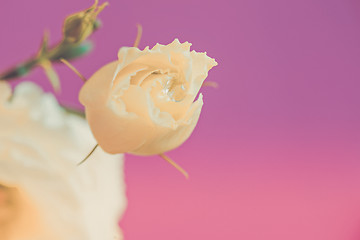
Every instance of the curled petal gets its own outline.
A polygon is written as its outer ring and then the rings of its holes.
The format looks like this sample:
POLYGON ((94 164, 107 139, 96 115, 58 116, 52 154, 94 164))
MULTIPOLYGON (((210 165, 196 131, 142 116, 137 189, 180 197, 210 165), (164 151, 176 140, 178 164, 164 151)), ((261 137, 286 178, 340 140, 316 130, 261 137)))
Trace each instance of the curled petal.
POLYGON ((175 148, 179 146, 190 136, 194 129, 198 121, 203 104, 202 95, 200 93, 198 101, 194 102, 189 110, 186 114, 183 119, 179 120, 176 128, 174 129, 169 128, 162 126, 155 126, 157 127, 153 132, 152 138, 145 144, 139 148, 130 152, 138 155, 152 155, 161 153, 166 152, 175 148))
POLYGON ((192 80, 190 85, 189 94, 190 94, 195 98, 196 95, 199 91, 204 81, 207 77, 208 75, 208 71, 215 66, 217 66, 217 62, 213 59, 207 56, 206 53, 198 53, 194 51, 191 52, 192 64, 192 80))

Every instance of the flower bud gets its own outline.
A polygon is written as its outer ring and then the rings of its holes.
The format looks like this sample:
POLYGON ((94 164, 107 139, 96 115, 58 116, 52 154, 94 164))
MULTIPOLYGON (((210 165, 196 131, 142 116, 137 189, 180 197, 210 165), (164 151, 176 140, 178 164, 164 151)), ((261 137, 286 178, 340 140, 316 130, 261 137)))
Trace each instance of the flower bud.
POLYGON ((103 5, 98 6, 98 0, 96 0, 93 6, 85 10, 75 13, 71 15, 66 18, 64 23, 63 30, 64 41, 70 43, 77 43, 81 42, 91 35, 96 29, 97 23, 97 15, 109 4, 106 2, 102 4, 103 5))

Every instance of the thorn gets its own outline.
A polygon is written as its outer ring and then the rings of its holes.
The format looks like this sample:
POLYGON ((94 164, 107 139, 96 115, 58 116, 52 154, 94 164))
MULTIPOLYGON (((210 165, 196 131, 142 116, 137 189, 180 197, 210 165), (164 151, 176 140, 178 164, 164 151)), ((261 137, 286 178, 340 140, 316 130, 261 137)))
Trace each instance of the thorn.
POLYGON ((158 155, 174 167, 181 173, 185 176, 186 179, 190 178, 189 177, 188 173, 181 167, 175 162, 170 158, 163 153, 158 155))
POLYGON ((135 41, 133 45, 134 47, 138 47, 139 44, 142 36, 142 25, 138 24, 137 25, 137 35, 135 41))
POLYGON ((98 146, 98 144, 95 145, 95 146, 91 151, 82 161, 77 164, 77 166, 80 166, 82 164, 91 156, 98 146))
POLYGON ((206 81, 208 82, 204 82, 202 85, 202 87, 207 87, 218 88, 219 87, 218 83, 211 81, 206 81))
POLYGON ((60 61, 66 65, 68 67, 76 74, 85 82, 88 80, 73 66, 70 62, 63 58, 61 58, 60 61))

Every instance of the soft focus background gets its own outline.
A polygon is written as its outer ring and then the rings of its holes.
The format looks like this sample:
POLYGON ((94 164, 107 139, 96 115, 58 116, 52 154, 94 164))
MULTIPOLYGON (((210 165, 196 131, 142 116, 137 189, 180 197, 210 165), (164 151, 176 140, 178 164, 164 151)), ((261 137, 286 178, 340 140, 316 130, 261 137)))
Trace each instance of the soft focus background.
MULTIPOLYGON (((96 44, 95 50, 86 57, 72 62, 87 78, 104 64, 117 58, 118 47, 132 45, 136 35, 136 24, 141 23, 145 29, 140 47, 151 46, 158 42, 166 44, 176 38, 193 43, 193 49, 206 52, 220 64, 211 71, 208 80, 219 82, 220 89, 203 89, 205 103, 199 123, 191 138, 181 147, 168 154, 191 174, 188 181, 159 157, 145 157, 127 156, 126 167, 127 192, 129 201, 128 208, 120 224, 127 240, 185 240, 205 239, 288 240, 360 240, 360 3, 356 0, 304 0, 300 1, 278 0, 236 0, 232 1, 184 0, 180 1, 158 0, 126 1, 110 0, 110 5, 100 15, 104 25, 92 38, 96 44)), ((0 11, 0 69, 4 69, 36 52, 45 29, 49 29, 52 43, 60 40, 62 23, 64 16, 92 5, 90 0, 73 1, 23 0, 19 1, 2 1, 0 11)), ((79 106, 77 95, 82 83, 67 67, 57 65, 64 89, 58 98, 64 103, 79 106)), ((26 78, 41 84, 47 90, 52 90, 40 68, 26 78)))

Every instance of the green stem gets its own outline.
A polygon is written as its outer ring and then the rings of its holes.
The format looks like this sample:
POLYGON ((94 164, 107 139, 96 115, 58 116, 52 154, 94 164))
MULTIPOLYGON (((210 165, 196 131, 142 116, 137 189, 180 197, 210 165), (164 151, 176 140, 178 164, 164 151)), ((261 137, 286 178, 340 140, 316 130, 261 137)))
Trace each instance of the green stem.
POLYGON ((25 76, 43 60, 45 59, 51 62, 58 62, 62 58, 69 60, 74 59, 83 55, 91 51, 94 45, 89 41, 84 41, 79 44, 74 44, 63 41, 41 54, 41 56, 34 56, 23 62, 1 73, 0 74, 0 80, 8 80, 6 81, 13 80, 25 76))
POLYGON ((39 61, 36 56, 31 58, 7 70, 2 73, 0 73, 0 80, 11 80, 27 75, 30 71, 33 68, 37 65, 39 61))

